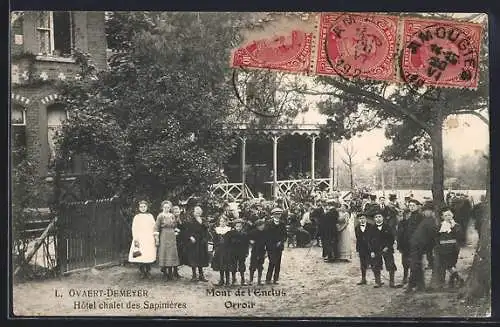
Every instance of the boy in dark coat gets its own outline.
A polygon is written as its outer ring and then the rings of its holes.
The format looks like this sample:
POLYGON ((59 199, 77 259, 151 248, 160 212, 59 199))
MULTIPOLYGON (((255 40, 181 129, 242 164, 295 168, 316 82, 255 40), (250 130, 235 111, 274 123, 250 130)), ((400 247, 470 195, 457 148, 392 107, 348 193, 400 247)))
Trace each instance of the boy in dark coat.
POLYGON ((396 287, 394 283, 394 275, 397 268, 394 262, 394 237, 392 229, 386 223, 382 212, 376 212, 374 215, 375 226, 371 235, 369 247, 371 252, 370 256, 372 259, 372 267, 375 277, 375 288, 379 288, 383 284, 381 280, 381 271, 384 262, 387 271, 389 272, 390 282, 390 287, 392 288, 396 287))
POLYGON ((360 260, 361 276, 361 281, 356 284, 359 285, 363 285, 367 284, 366 277, 366 272, 371 260, 370 255, 370 250, 369 246, 371 235, 373 232, 373 225, 367 223, 366 214, 360 212, 357 216, 359 223, 355 228, 356 244, 356 252, 358 252, 360 260))
POLYGON ((402 214, 402 220, 398 222, 397 231, 397 249, 401 254, 401 261, 403 269, 403 276, 402 285, 407 284, 408 280, 410 266, 409 253, 410 249, 409 248, 409 242, 405 238, 408 233, 407 229, 408 223, 408 215, 402 214))
POLYGON ((406 291, 411 292, 416 287, 417 291, 424 291, 425 287, 424 273, 422 264, 423 256, 434 243, 437 235, 437 226, 434 211, 434 206, 432 202, 426 202, 422 208, 422 214, 423 218, 415 229, 410 238, 410 276, 408 286, 406 291))
POLYGON ((402 263, 404 271, 403 281, 403 285, 408 282, 408 278, 410 266, 410 240, 413 234, 421 222, 424 218, 419 209, 421 204, 418 200, 412 199, 408 199, 408 213, 404 215, 404 219, 400 223, 398 227, 398 244, 397 249, 401 252, 402 256, 402 263))
POLYGON ((249 238, 251 246, 250 267, 249 266, 250 273, 250 277, 249 284, 252 285, 255 271, 258 273, 258 285, 262 285, 262 278, 263 266, 265 258, 266 250, 266 242, 265 221, 262 219, 260 219, 255 222, 255 228, 249 234, 249 238))
POLYGON ((274 208, 271 212, 272 220, 266 227, 266 248, 268 255, 269 264, 266 276, 266 284, 270 284, 272 278, 274 285, 278 283, 282 253, 284 249, 284 244, 287 239, 287 233, 286 226, 282 223, 280 218, 283 212, 281 208, 274 208))
POLYGON ((232 281, 233 286, 236 282, 236 271, 240 272, 241 281, 241 285, 246 285, 245 280, 244 274, 246 269, 245 261, 248 254, 249 246, 249 242, 248 235, 243 231, 244 223, 243 219, 235 219, 233 222, 234 228, 227 233, 227 237, 229 245, 229 249, 231 253, 232 265, 231 263, 232 281))

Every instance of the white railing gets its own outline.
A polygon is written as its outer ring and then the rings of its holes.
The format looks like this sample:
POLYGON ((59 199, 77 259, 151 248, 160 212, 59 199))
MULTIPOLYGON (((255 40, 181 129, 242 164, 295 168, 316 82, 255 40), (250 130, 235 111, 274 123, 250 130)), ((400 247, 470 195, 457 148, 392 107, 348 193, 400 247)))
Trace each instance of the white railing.
MULTIPOLYGON (((329 190, 330 186, 329 178, 319 178, 314 180, 310 179, 301 179, 285 180, 281 180, 277 181, 278 191, 278 196, 283 196, 287 197, 297 186, 302 185, 309 185, 313 182, 316 189, 322 187, 329 190)), ((264 183, 272 186, 274 182, 270 181, 264 183)))
POLYGON ((246 197, 243 193, 242 183, 218 183, 212 185, 209 192, 213 195, 228 201, 235 201, 239 202, 245 198, 251 198, 251 199, 255 198, 253 194, 247 185, 245 185, 245 189, 246 197))

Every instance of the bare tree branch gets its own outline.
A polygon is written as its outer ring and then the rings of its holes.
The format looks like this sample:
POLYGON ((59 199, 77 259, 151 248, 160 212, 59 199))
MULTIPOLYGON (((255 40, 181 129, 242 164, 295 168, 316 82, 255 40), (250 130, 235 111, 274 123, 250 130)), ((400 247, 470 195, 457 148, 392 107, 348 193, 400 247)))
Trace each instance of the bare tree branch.
MULTIPOLYGON (((330 80, 331 85, 338 89, 339 89, 352 95, 357 95, 361 97, 356 99, 366 104, 371 104, 376 106, 394 111, 401 113, 406 116, 412 120, 422 128, 425 132, 431 133, 431 126, 417 118, 411 111, 412 108, 403 108, 381 96, 372 92, 368 91, 352 85, 347 85, 341 82, 334 79, 330 80)), ((296 90, 305 94, 314 95, 328 95, 332 96, 339 97, 339 95, 333 92, 329 92, 301 90, 296 90)))
POLYGON ((458 114, 456 115, 464 114, 468 114, 473 115, 477 117, 486 124, 489 125, 489 119, 485 117, 478 112, 473 110, 462 110, 460 111, 455 112, 452 114, 458 114))

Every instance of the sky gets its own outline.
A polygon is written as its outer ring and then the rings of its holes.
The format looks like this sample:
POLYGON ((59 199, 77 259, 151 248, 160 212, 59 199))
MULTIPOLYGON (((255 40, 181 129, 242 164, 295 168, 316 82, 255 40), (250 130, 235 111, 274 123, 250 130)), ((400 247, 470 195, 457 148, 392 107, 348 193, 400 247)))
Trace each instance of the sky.
MULTIPOLYGON (((459 123, 457 128, 445 130, 443 132, 443 146, 445 151, 450 151, 453 157, 458 160, 463 155, 473 155, 476 150, 483 151, 488 148, 489 142, 489 127, 477 117, 470 115, 461 115, 457 117, 459 123)), ((375 165, 377 154, 381 152, 386 145, 390 144, 389 140, 385 138, 383 129, 377 129, 372 131, 363 133, 349 140, 335 145, 336 160, 335 165, 341 165, 340 157, 343 155, 342 145, 352 142, 354 147, 358 151, 356 155, 356 161, 361 162, 368 166, 375 165)), ((295 123, 316 124, 326 123, 327 116, 320 114, 315 104, 319 99, 313 96, 308 96, 309 107, 309 111, 300 114, 295 118, 295 123)))

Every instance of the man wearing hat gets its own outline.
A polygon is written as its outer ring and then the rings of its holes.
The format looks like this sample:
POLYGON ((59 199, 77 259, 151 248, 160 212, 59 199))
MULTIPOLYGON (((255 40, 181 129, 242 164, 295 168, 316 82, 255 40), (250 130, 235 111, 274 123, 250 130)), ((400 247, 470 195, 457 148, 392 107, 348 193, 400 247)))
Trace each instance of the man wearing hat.
POLYGON ((323 251, 323 258, 325 262, 332 262, 336 259, 337 245, 337 226, 339 215, 338 211, 334 208, 334 200, 327 200, 327 208, 322 216, 320 216, 319 224, 319 228, 323 251))
POLYGON ((422 263, 424 255, 430 246, 434 244, 437 234, 437 227, 434 210, 434 206, 432 201, 427 201, 423 206, 421 210, 421 220, 410 237, 410 276, 406 292, 411 292, 415 287, 417 291, 423 291, 425 288, 424 272, 422 263))
POLYGON ((375 227, 370 238, 370 255, 372 262, 372 269, 374 273, 376 283, 375 288, 382 287, 381 272, 384 262, 387 271, 389 272, 390 282, 390 287, 392 288, 396 287, 394 281, 394 276, 397 269, 394 260, 394 235, 392 229, 385 223, 385 219, 382 212, 380 211, 374 214, 375 227))
POLYGON ((377 201, 377 196, 374 194, 370 194, 369 199, 370 197, 370 202, 369 202, 366 204, 364 212, 367 214, 367 218, 369 223, 374 224, 373 217, 374 217, 374 213, 380 211, 380 205, 377 201))
POLYGON ((233 228, 231 231, 227 232, 227 236, 232 265, 230 263, 230 268, 232 275, 232 284, 234 285, 236 282, 236 272, 239 271, 241 280, 241 285, 246 285, 245 280, 244 274, 246 269, 245 260, 248 255, 249 245, 249 241, 248 236, 243 230, 245 222, 239 218, 232 221, 233 228))
POLYGON ((280 208, 275 208, 271 210, 271 215, 272 221, 266 225, 266 248, 268 255, 269 264, 266 276, 266 283, 270 284, 272 278, 274 285, 278 283, 282 253, 287 237, 287 232, 286 227, 280 219, 284 211, 280 208))
POLYGON ((410 240, 413 234, 418 226, 424 218, 419 210, 419 206, 422 204, 418 200, 414 199, 410 199, 408 202, 408 208, 409 212, 398 225, 397 248, 401 254, 403 270, 403 279, 402 284, 404 285, 408 282, 408 278, 410 266, 410 240))
MULTIPOLYGON (((317 242, 317 246, 318 246, 323 242, 321 239, 320 226, 320 222, 323 218, 323 216, 326 212, 324 199, 319 198, 316 202, 317 207, 312 210, 310 215, 311 221, 315 224, 316 230, 316 232, 313 238, 315 238, 317 242)), ((325 253, 323 251, 323 257, 325 257, 325 253)))
POLYGON ((356 244, 356 252, 358 252, 359 257, 360 261, 361 277, 361 281, 356 284, 359 285, 363 285, 367 284, 366 277, 366 272, 371 261, 370 254, 370 239, 373 232, 374 225, 367 224, 366 213, 358 213, 357 216, 359 223, 355 228, 356 244))
POLYGON ((254 223, 254 227, 249 233, 249 238, 251 246, 250 267, 249 266, 250 273, 250 277, 249 284, 252 285, 255 272, 256 270, 258 274, 258 285, 262 285, 262 278, 263 266, 265 258, 266 250, 266 240, 265 221, 264 219, 259 219, 254 223))
POLYGON ((389 198, 388 199, 389 201, 386 207, 385 216, 388 226, 392 229, 394 237, 395 236, 396 237, 397 226, 398 222, 398 214, 400 210, 399 205, 396 194, 389 194, 389 198))

